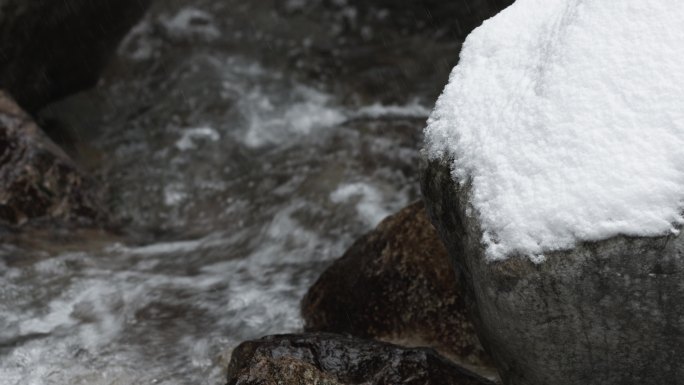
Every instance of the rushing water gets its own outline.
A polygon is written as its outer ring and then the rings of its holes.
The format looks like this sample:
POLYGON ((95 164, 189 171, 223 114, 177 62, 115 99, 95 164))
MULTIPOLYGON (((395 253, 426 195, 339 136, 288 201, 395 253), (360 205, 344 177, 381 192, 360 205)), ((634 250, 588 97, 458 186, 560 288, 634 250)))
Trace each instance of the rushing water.
MULTIPOLYGON (((377 29, 361 24, 366 20, 342 0, 327 6, 315 1, 184 1, 159 2, 130 34, 97 88, 49 107, 41 115, 57 139, 68 134, 68 148, 107 188, 108 206, 121 230, 115 233, 92 231, 8 235, 0 247, 0 384, 221 384, 231 349, 244 339, 300 329, 299 300, 317 275, 357 237, 418 196, 417 171, 421 130, 433 99, 455 58, 458 44, 398 30, 388 24, 377 29)), ((378 10, 373 20, 384 20, 387 10, 378 10)))

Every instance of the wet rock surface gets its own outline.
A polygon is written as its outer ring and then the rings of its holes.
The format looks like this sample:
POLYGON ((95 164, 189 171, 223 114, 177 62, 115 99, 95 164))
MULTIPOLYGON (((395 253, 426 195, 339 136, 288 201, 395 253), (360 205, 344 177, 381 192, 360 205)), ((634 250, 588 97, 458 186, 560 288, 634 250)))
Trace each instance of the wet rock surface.
POLYGON ((243 370, 234 376, 229 373, 228 385, 265 385, 269 384, 316 385, 341 385, 343 384, 334 377, 326 373, 310 363, 301 360, 297 358, 287 357, 272 358, 270 357, 259 356, 250 367, 243 370))
POLYGON ((23 107, 32 112, 49 102, 94 85, 107 62, 120 40, 144 12, 150 0, 68 0, 62 1, 40 0, 31 1, 21 0, 0 0, 0 87, 9 91, 23 107))
POLYGON ((337 385, 366 384, 370 385, 391 384, 422 385, 492 385, 489 381, 450 362, 429 349, 410 349, 379 342, 374 342, 331 334, 316 333, 312 334, 268 336, 259 340, 245 342, 234 350, 228 372, 228 385, 304 384, 337 385))
MULTIPOLYGON (((384 220, 377 228, 356 241, 346 253, 322 274, 303 299, 302 310, 306 330, 340 333, 413 346, 429 346, 463 365, 487 367, 490 361, 480 344, 466 312, 462 293, 446 251, 436 231, 428 219, 422 202, 416 202, 384 220)), ((494 368, 481 368, 486 372, 495 373, 494 368)))
POLYGON ((482 343, 492 355, 505 384, 521 385, 638 384, 681 384, 684 373, 680 358, 684 351, 684 326, 681 321, 684 311, 681 299, 684 294, 684 264, 681 257, 684 251, 684 237, 675 235, 658 238, 617 237, 597 242, 583 243, 568 251, 546 253, 544 263, 534 264, 526 257, 512 257, 504 261, 486 263, 481 242, 481 230, 475 216, 469 214, 469 186, 456 186, 451 176, 449 159, 427 161, 422 178, 423 193, 430 216, 438 228, 452 260, 466 284, 468 303, 482 343))
POLYGON ((21 225, 30 220, 56 220, 65 223, 92 224, 104 218, 104 214, 99 204, 95 183, 78 168, 65 153, 48 138, 28 115, 5 93, 0 90, 0 223, 7 225, 21 225))

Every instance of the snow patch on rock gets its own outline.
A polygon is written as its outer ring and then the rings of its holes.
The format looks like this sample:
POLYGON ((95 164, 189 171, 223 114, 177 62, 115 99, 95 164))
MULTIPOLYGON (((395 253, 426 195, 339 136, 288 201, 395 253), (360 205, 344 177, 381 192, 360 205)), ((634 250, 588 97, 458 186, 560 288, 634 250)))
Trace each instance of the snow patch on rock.
POLYGON ((538 257, 548 251, 570 249, 578 242, 603 240, 621 234, 635 236, 659 236, 676 232, 684 222, 682 215, 684 192, 684 55, 684 2, 657 0, 520 0, 471 33, 464 45, 459 63, 427 123, 426 148, 430 158, 453 157, 453 178, 472 189, 472 205, 482 227, 487 259, 498 260, 514 255, 538 257))

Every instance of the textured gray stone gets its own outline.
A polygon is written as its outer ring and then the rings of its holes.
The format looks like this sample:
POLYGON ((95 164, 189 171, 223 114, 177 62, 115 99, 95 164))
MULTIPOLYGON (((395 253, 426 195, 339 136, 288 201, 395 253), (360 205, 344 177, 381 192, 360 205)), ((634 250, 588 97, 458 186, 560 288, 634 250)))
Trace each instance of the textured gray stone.
POLYGON ((485 261, 480 227, 475 217, 466 215, 471 193, 468 187, 459 188, 450 175, 450 159, 426 162, 423 168, 422 187, 427 208, 466 287, 468 301, 480 339, 495 361, 505 385, 625 385, 634 384, 647 385, 684 384, 684 277, 683 238, 675 236, 652 238, 619 236, 604 241, 583 243, 568 251, 547 253, 545 263, 534 264, 525 257, 513 257, 504 261, 489 263, 485 261))

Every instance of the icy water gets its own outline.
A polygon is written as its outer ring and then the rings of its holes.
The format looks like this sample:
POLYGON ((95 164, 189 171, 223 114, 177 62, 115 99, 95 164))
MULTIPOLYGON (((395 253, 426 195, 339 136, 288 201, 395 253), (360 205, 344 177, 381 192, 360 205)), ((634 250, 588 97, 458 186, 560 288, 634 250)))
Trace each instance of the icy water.
POLYGON ((299 299, 324 268, 356 239, 386 216, 418 198, 417 173, 421 131, 430 108, 456 58, 459 44, 437 27, 418 32, 385 22, 391 10, 360 10, 342 1, 186 1, 159 2, 129 35, 98 87, 47 108, 41 115, 50 131, 107 187, 107 203, 120 231, 47 232, 6 235, 0 248, 0 384, 222 384, 230 352, 240 341, 268 334, 297 331, 301 326, 299 299))

